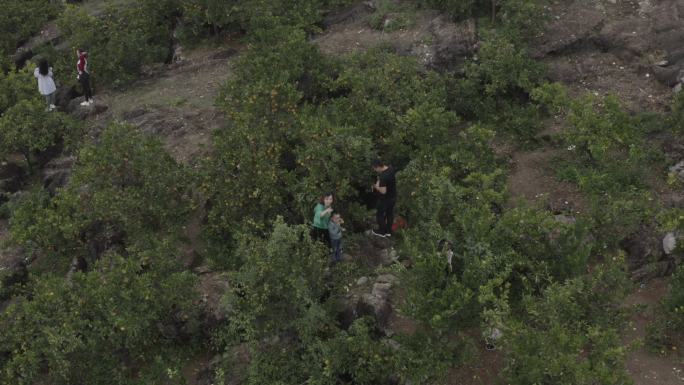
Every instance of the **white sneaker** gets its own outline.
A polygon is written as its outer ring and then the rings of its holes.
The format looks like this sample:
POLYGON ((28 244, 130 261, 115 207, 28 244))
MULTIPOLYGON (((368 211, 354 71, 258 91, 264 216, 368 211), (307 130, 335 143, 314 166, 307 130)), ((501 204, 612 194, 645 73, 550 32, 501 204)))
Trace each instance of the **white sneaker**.
POLYGON ((56 105, 52 104, 50 104, 49 109, 52 110, 56 109, 57 108, 56 105))
POLYGON ((81 106, 85 106, 89 105, 89 102, 85 101, 84 101, 80 103, 81 106))

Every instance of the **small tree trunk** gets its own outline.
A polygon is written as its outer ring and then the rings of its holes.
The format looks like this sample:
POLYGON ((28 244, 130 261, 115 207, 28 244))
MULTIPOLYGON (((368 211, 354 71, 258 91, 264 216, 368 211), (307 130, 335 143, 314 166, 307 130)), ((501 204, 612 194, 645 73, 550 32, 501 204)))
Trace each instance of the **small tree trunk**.
POLYGON ((492 12, 491 16, 492 20, 492 24, 495 24, 496 20, 496 0, 491 0, 491 4, 492 8, 491 7, 492 12))

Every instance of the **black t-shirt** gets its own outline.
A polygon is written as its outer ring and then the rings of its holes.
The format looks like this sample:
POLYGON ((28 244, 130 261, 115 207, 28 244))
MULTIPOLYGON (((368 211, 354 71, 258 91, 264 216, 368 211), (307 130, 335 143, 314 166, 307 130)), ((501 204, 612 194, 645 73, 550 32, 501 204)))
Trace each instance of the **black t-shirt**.
POLYGON ((381 200, 390 201, 396 199, 396 181, 395 176, 396 172, 394 168, 390 166, 386 170, 382 172, 378 175, 380 187, 386 187, 387 189, 385 194, 379 194, 381 200))

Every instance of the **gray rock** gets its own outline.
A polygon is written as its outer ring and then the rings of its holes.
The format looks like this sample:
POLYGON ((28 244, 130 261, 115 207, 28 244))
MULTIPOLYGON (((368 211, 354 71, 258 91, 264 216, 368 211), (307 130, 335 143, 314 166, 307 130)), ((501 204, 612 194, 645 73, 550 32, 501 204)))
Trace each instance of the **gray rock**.
POLYGON ((428 44, 424 43, 418 45, 414 47, 413 52, 428 68, 451 71, 461 67, 467 57, 472 55, 477 50, 478 37, 476 23, 474 19, 469 19, 458 24, 453 22, 445 16, 441 15, 431 21, 429 25, 428 30, 431 36, 432 43, 428 44), (428 51, 425 50, 429 47, 428 51))
POLYGON ((676 164, 670 167, 669 170, 671 174, 676 176, 680 181, 684 181, 684 159, 676 164))
POLYGON ((657 66, 653 66, 652 70, 656 79, 663 84, 667 86, 672 87, 676 85, 679 81, 678 81, 680 69, 674 66, 663 67, 657 66))
POLYGON ((321 24, 324 29, 326 29, 334 25, 354 19, 362 18, 374 12, 375 12, 375 4, 371 1, 364 1, 364 2, 353 4, 336 11, 334 11, 325 16, 321 24))
POLYGON ((633 271, 631 275, 633 280, 638 281, 648 281, 657 278, 666 276, 670 274, 674 271, 675 265, 673 261, 668 260, 666 261, 662 261, 650 263, 639 268, 633 271))
POLYGON ((683 85, 683 83, 678 83, 673 89, 673 93, 677 94, 677 93, 681 92, 683 85))
POLYGON ((346 329, 357 319, 364 316, 370 316, 374 317, 379 327, 383 330, 387 330, 388 321, 393 311, 390 300, 393 285, 398 281, 396 277, 390 274, 383 274, 375 279, 371 288, 366 285, 371 281, 366 277, 362 277, 357 281, 357 285, 346 295, 338 314, 338 318, 342 327, 346 329))
POLYGON ((390 248, 389 249, 385 249, 381 250, 379 254, 380 258, 380 261, 383 266, 387 266, 392 264, 398 261, 398 255, 397 253, 394 249, 390 248))
POLYGON ((94 116, 106 111, 108 108, 108 106, 96 100, 93 104, 86 106, 81 106, 80 103, 84 101, 84 97, 80 97, 71 100, 67 107, 67 112, 75 118, 79 119, 84 120, 89 117, 94 116))
POLYGON ((58 87, 56 93, 56 104, 59 108, 63 110, 67 110, 71 100, 82 95, 77 91, 75 84, 70 86, 66 86, 58 87))
POLYGON ((672 254, 676 248, 677 244, 678 235, 674 232, 670 232, 666 234, 667 235, 663 238, 662 243, 664 252, 668 255, 672 254))
POLYGON ((373 286, 371 293, 372 295, 377 297, 386 298, 389 296, 392 285, 391 283, 376 282, 373 286))
POLYGON ((635 271, 647 265, 657 262, 662 261, 665 256, 662 244, 663 235, 659 234, 654 228, 648 226, 644 226, 636 232, 625 239, 620 243, 621 247, 626 251, 627 255, 626 261, 630 271, 635 271))
POLYGON ((59 188, 66 186, 69 180, 75 160, 74 156, 67 157, 55 158, 48 162, 41 171, 43 183, 44 186, 53 197, 59 188))
POLYGON ((0 165, 0 191, 8 193, 13 193, 20 190, 26 177, 26 170, 14 162, 2 162, 0 165))
POLYGON ((575 217, 558 214, 554 216, 554 218, 557 222, 568 225, 572 225, 576 223, 576 219, 575 217))
POLYGON ((398 282, 398 278, 391 274, 383 274, 378 276, 375 280, 376 282, 381 283, 389 283, 394 284, 398 282))
POLYGON ((222 50, 211 55, 210 58, 214 60, 225 60, 230 58, 236 55, 238 52, 236 49, 232 48, 228 48, 223 50, 222 50))
POLYGON ((202 297, 203 307, 203 312, 206 324, 210 326, 226 322, 228 318, 229 309, 224 306, 222 299, 230 289, 230 285, 228 279, 224 274, 217 272, 212 272, 199 275, 199 291, 202 297))
POLYGON ((573 15, 573 17, 567 18, 558 18, 549 23, 543 34, 537 38, 535 42, 530 46, 534 47, 533 56, 538 57, 542 57, 552 53, 557 53, 588 40, 595 35, 595 30, 600 27, 604 20, 605 16, 600 12, 577 2, 570 6, 568 13, 573 15))
POLYGON ((387 323, 392 312, 391 306, 386 298, 379 297, 369 293, 366 293, 361 296, 356 308, 356 313, 360 316, 373 316, 380 327, 383 328, 387 323))
POLYGON ((5 299, 7 289, 16 284, 24 282, 28 279, 28 271, 26 262, 19 249, 7 248, 0 251, 0 299, 5 299))

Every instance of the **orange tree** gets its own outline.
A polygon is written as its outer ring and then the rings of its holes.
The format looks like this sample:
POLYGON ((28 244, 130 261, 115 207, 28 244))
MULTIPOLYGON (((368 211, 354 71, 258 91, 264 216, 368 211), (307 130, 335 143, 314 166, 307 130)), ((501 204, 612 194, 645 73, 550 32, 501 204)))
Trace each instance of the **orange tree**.
POLYGON ((63 277, 50 275, 37 278, 23 295, 16 297, 11 305, 0 314, 0 321, 3 331, 0 335, 0 377, 3 383, 28 384, 44 381, 54 384, 72 384, 82 381, 92 384, 147 384, 178 379, 184 354, 197 332, 194 280, 192 273, 182 271, 172 262, 174 254, 168 244, 156 249, 151 249, 125 257, 115 254, 108 255, 98 262, 92 271, 74 274, 69 282, 63 277), (143 268, 139 260, 146 260, 150 263, 143 268))
POLYGON ((189 181, 187 171, 165 152, 158 140, 145 136, 129 126, 113 124, 102 133, 99 143, 84 146, 78 154, 78 160, 68 184, 51 199, 43 194, 28 194, 16 204, 10 223, 12 238, 21 245, 47 255, 54 264, 64 268, 73 257, 90 257, 90 262, 107 249, 113 247, 142 249, 160 239, 174 236, 189 212, 190 202, 188 191, 189 181))

